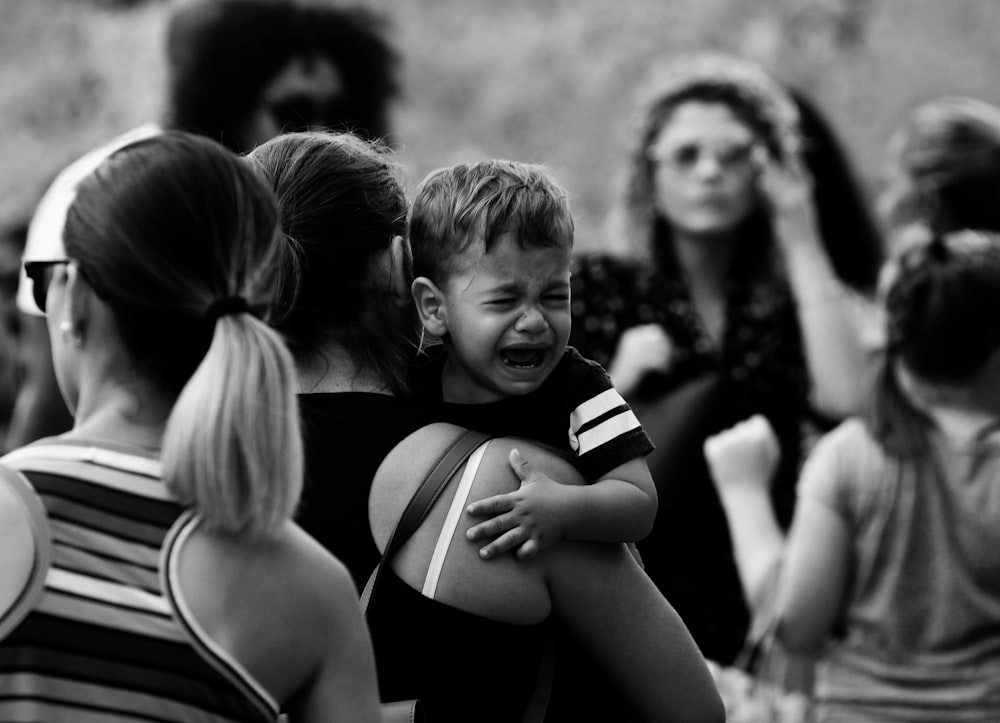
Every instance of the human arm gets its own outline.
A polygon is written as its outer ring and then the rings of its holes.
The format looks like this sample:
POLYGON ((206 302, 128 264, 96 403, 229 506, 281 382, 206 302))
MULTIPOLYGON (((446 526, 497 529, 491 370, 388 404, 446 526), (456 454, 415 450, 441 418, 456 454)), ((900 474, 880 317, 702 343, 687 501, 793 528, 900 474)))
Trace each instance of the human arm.
POLYGON ((865 376, 870 358, 855 309, 862 302, 837 277, 820 237, 808 174, 797 156, 792 156, 782 165, 762 152, 758 158, 761 170, 761 187, 772 208, 776 239, 784 255, 790 286, 795 299, 807 367, 812 385, 814 402, 818 410, 834 418, 842 418, 856 413, 863 405, 863 386, 857 382, 865 376))
MULTIPOLYGON (((520 626, 549 622, 563 627, 570 624, 560 608, 591 605, 586 596, 593 587, 597 596, 612 598, 621 614, 627 635, 605 637, 618 629, 600 614, 613 612, 611 605, 602 605, 596 614, 582 609, 572 632, 585 645, 596 652, 595 660, 614 667, 615 680, 625 679, 620 687, 648 721, 676 720, 723 720, 704 713, 719 701, 713 685, 702 660, 682 624, 622 544, 560 542, 526 563, 507 555, 485 564, 458 524, 451 536, 433 598, 473 615, 520 626), (633 627, 637 605, 645 621, 637 633, 633 627), (633 661, 631 650, 655 651, 633 661), (560 589, 558 605, 553 599, 554 590, 560 589), (663 695, 649 688, 665 686, 663 695), (589 576, 589 581, 574 580, 577 576, 589 576), (637 679, 629 666, 640 672, 637 679)), ((380 546, 384 544, 414 490, 455 436, 429 428, 415 433, 389 454, 373 482, 369 511, 373 535, 380 546)), ((519 448, 552 478, 583 485, 579 473, 568 461, 527 440, 498 438, 489 441, 474 475, 469 500, 482 499, 516 489, 519 481, 507 462, 512 449, 519 448)), ((423 524, 396 556, 392 570, 417 591, 427 584, 428 565, 441 539, 441 528, 451 511, 453 490, 467 471, 463 465, 428 514, 423 524)), ((457 647, 458 665, 475 670, 497 655, 507 661, 518 652, 484 645, 482 640, 457 638, 448 627, 433 630, 447 648, 457 647)), ((522 653, 522 665, 487 666, 489 673, 473 676, 472 685, 480 686, 490 695, 505 690, 538 662, 522 653)), ((413 693, 431 703, 430 694, 416 689, 413 693)))
POLYGON ((765 597, 763 586, 767 584, 772 570, 780 563, 784 549, 784 536, 776 518, 769 494, 770 485, 780 459, 780 450, 776 436, 764 417, 756 415, 706 439, 704 443, 704 452, 729 525, 738 570, 747 599, 754 605, 765 597))
MULTIPOLYGON (((747 598, 756 610, 768 596, 765 585, 778 584, 777 613, 780 638, 792 652, 809 651, 820 645, 840 613, 849 568, 850 532, 843 518, 828 505, 811 496, 800 497, 794 513, 792 528, 786 540, 776 519, 769 495, 769 484, 777 465, 779 452, 773 431, 763 417, 755 416, 705 441, 705 454, 729 524, 737 565, 747 598), (777 579, 772 574, 777 566, 780 570, 777 579)), ((830 467, 824 460, 813 457, 803 473, 828 474, 830 467)))
POLYGON ((623 546, 603 543, 563 542, 539 558, 539 563, 544 566, 552 602, 552 616, 588 651, 634 713, 643 721, 721 721, 725 719, 724 709, 705 661, 680 618, 623 546))
POLYGON ((529 558, 563 538, 613 542, 625 542, 643 539, 651 530, 657 507, 656 489, 644 460, 637 458, 621 464, 592 485, 562 485, 537 468, 517 450, 513 450, 508 461, 522 483, 517 491, 480 500, 467 507, 471 515, 494 515, 491 519, 469 529, 467 535, 470 540, 495 538, 481 549, 480 554, 486 560, 516 547, 518 558, 529 558))
POLYGON ((803 498, 797 505, 786 548, 778 605, 780 613, 779 637, 791 652, 810 652, 818 650, 841 615, 850 569, 850 530, 843 518, 828 506, 812 498, 803 498))
POLYGON ((337 563, 331 570, 329 589, 324 596, 329 605, 324 626, 316 627, 317 635, 321 635, 329 640, 315 673, 304 688, 293 697, 289 706, 289 719, 291 723, 320 723, 333 720, 354 723, 368 723, 381 720, 374 655, 368 629, 359 604, 357 592, 345 568, 337 563))

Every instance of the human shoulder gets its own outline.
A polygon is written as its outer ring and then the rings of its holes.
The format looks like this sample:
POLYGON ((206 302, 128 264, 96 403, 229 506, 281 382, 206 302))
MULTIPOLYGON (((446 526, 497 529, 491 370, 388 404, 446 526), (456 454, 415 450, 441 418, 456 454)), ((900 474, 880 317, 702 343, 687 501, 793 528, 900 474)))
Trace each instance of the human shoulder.
POLYGON ((0 640, 30 610, 41 591, 51 555, 51 546, 47 517, 41 502, 23 475, 8 467, 0 465, 0 640))
POLYGON ((873 436, 867 423, 863 419, 856 417, 851 417, 844 420, 820 438, 814 449, 814 454, 840 454, 851 451, 856 452, 862 450, 879 450, 880 446, 873 436))
POLYGON ((291 555, 301 561, 299 584, 306 590, 311 590, 313 603, 317 607, 311 612, 329 624, 335 624, 344 617, 338 613, 347 608, 353 608, 357 603, 359 593, 347 568, 344 564, 298 525, 290 522, 283 538, 291 555))
POLYGON ((400 430, 415 429, 436 420, 430 409, 410 398, 372 392, 335 392, 331 393, 304 393, 298 395, 299 406, 304 421, 311 433, 334 433, 341 430, 346 422, 364 428, 376 426, 382 429, 400 430))
POLYGON ((298 650, 296 665, 308 668, 325 654, 317 632, 338 625, 339 615, 352 602, 357 603, 357 591, 345 566, 294 522, 288 521, 275 534, 263 537, 224 533, 204 528, 195 516, 179 520, 177 542, 168 553, 173 576, 174 593, 210 638, 217 641, 230 640, 234 647, 229 652, 254 650, 275 641, 279 629, 272 626, 280 622, 280 650, 298 650), (242 601, 238 609, 232 609, 232 600, 242 601))
POLYGON ((422 403, 440 403, 442 399, 442 377, 445 358, 444 344, 432 344, 420 352, 410 365, 410 374, 409 379, 413 398, 422 403))
MULTIPOLYGON (((388 454, 376 473, 370 500, 370 518, 376 539, 385 538, 401 514, 403 508, 419 486, 453 443, 465 432, 464 428, 449 423, 433 423, 417 430, 404 439, 388 454)), ((548 475, 559 474, 555 479, 583 482, 573 465, 544 445, 527 439, 510 437, 497 437, 489 439, 475 478, 477 494, 484 497, 516 490, 521 483, 508 462, 510 451, 516 448, 530 461, 548 475)), ((459 477, 464 468, 464 463, 456 469, 452 479, 459 477)))
POLYGON ((596 361, 584 356, 574 346, 567 346, 559 363, 550 377, 575 391, 574 396, 586 395, 596 390, 602 391, 612 386, 611 380, 603 366, 596 361))
POLYGON ((849 418, 819 439, 806 460, 799 484, 799 496, 818 499, 844 512, 856 511, 872 497, 874 488, 880 483, 882 470, 887 461, 883 448, 878 444, 864 420, 857 418, 849 418))

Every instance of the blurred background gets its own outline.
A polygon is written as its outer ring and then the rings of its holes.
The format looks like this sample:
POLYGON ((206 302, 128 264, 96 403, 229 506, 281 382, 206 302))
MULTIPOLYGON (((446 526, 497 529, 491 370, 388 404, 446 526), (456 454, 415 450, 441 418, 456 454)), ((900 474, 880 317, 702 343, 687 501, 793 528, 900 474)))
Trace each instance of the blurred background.
MULTIPOLYGON (((385 15, 402 61, 403 96, 393 108, 391 141, 400 149, 413 185, 433 168, 456 162, 498 157, 548 163, 571 194, 579 250, 595 250, 607 244, 606 222, 619 188, 637 90, 652 67, 689 51, 713 49, 744 56, 761 63, 779 80, 808 94, 833 123, 867 191, 875 193, 885 145, 894 126, 913 105, 944 94, 967 94, 1000 104, 1000 43, 1000 2, 993 0, 507 0, 355 0, 385 15)), ((6 232, 27 217, 46 185, 63 166, 91 148, 140 123, 161 119, 165 94, 165 29, 170 0, 0 0, 0 225, 6 232)), ((0 309, 0 420, 5 420, 19 382, 15 353, 19 319, 9 302, 0 309)), ((4 299, 12 297, 19 260, 16 244, 0 243, 0 278, 4 299)))
MULTIPOLYGON (((402 55, 404 94, 392 113, 393 140, 400 147, 414 183, 437 166, 491 156, 546 162, 571 192, 581 250, 600 246, 608 208, 615 197, 636 89, 649 67, 686 51, 709 48, 733 52, 759 61, 782 81, 806 91, 832 119, 867 186, 876 187, 883 148, 893 126, 914 103, 943 94, 969 94, 1000 103, 1000 84, 993 69, 1000 68, 1000 3, 995 0, 533 0, 361 0, 390 18, 392 38, 402 55)), ((164 93, 164 29, 168 0, 0 0, 0 215, 22 213, 63 165, 95 144, 144 121, 158 118, 164 93)))

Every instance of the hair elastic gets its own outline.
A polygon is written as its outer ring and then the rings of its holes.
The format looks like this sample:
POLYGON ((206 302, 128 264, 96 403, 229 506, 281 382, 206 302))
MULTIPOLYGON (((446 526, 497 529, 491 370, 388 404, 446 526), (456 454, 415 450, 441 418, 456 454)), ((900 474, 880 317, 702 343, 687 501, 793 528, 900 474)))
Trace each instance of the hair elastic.
POLYGON ((203 316, 208 320, 215 321, 224 316, 240 313, 249 313, 251 310, 249 303, 245 298, 238 296, 222 297, 212 302, 206 310, 203 316))

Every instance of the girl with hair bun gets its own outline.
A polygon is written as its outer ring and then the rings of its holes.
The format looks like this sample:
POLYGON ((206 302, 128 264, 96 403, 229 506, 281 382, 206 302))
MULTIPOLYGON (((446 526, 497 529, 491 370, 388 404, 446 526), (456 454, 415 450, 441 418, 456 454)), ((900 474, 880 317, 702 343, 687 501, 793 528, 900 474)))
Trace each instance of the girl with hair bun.
POLYGON ((768 485, 778 455, 772 432, 761 417, 752 418, 707 441, 705 450, 731 524, 742 579, 750 599, 763 600, 766 586, 774 588, 778 638, 792 650, 820 652, 814 696, 818 721, 996 721, 1000 715, 1000 541, 1000 321, 1000 238, 994 233, 964 230, 939 235, 920 225, 902 236, 882 278, 884 340, 868 418, 848 420, 820 441, 804 467, 792 529, 786 542, 768 506, 768 485))
POLYGON ((294 364, 279 335, 268 325, 285 251, 274 197, 256 174, 228 150, 210 140, 176 131, 146 137, 108 151, 65 200, 61 258, 25 259, 36 303, 46 314, 59 387, 75 419, 72 431, 8 453, 0 482, 0 535, 0 640, 0 719, 77 721, 86 709, 93 715, 177 721, 275 721, 283 711, 293 720, 379 720, 372 650, 349 575, 343 566, 292 522, 303 481, 294 364))

